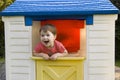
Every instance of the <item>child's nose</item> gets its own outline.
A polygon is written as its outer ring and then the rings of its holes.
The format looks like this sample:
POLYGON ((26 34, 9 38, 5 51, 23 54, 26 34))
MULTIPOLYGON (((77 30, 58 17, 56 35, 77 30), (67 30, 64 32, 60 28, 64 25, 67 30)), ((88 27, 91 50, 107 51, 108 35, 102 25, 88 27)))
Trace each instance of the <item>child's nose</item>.
POLYGON ((44 38, 47 38, 47 36, 44 36, 44 38))

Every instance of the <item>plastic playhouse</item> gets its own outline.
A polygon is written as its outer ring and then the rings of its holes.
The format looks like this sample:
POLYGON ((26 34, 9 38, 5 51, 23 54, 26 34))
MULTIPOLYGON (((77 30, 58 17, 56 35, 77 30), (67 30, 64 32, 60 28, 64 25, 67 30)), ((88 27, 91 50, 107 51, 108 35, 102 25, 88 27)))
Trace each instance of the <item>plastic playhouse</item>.
POLYGON ((0 16, 2 16, 2 20, 4 21, 5 27, 5 46, 6 76, 6 80, 114 80, 114 62, 115 56, 114 58, 115 52, 114 53, 115 45, 114 47, 115 39, 114 40, 115 33, 115 21, 119 12, 117 8, 108 0, 16 0, 14 3, 1 12, 0 11, 0 16), (35 45, 39 42, 39 30, 41 26, 42 25, 46 23, 50 23, 53 24, 57 27, 58 31, 58 35, 57 40, 60 40, 65 46, 68 50, 70 54, 74 54, 78 52, 80 53, 80 57, 61 57, 54 61, 46 61, 39 57, 36 57, 32 56, 33 49, 35 45))

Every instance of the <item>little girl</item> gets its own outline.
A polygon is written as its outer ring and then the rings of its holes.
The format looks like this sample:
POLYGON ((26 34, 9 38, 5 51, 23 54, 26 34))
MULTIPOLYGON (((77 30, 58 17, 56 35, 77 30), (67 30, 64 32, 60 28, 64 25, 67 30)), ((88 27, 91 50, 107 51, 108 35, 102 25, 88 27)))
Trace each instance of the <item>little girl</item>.
POLYGON ((35 46, 34 51, 34 56, 44 57, 43 58, 43 59, 47 60, 51 59, 49 60, 55 60, 59 57, 64 56, 66 56, 68 53, 64 46, 63 45, 63 44, 56 40, 55 40, 57 35, 56 34, 57 32, 55 26, 54 26, 50 24, 47 24, 41 27, 39 33, 40 31, 40 37, 41 41, 35 46))

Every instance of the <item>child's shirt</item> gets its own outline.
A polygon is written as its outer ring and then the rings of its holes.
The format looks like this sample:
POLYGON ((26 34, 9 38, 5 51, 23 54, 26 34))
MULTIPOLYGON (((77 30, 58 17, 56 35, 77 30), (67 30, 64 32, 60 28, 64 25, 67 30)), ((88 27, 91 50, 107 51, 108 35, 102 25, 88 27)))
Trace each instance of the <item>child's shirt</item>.
POLYGON ((44 46, 41 42, 36 45, 34 49, 36 53, 45 53, 49 55, 50 56, 56 53, 64 53, 65 49, 66 50, 62 43, 58 42, 60 41, 55 40, 54 42, 54 46, 52 48, 48 48, 44 46))

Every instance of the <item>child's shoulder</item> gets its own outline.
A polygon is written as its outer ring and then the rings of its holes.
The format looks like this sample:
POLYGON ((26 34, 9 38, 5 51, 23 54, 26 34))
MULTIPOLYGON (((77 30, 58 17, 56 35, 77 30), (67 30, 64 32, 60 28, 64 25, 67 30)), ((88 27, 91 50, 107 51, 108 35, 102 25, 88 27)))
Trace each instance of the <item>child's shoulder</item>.
POLYGON ((56 40, 55 39, 55 44, 60 46, 64 46, 63 45, 60 41, 56 40))
POLYGON ((55 39, 55 43, 60 44, 62 44, 60 41, 56 40, 55 39))

